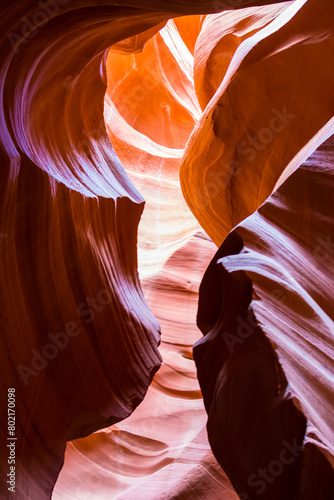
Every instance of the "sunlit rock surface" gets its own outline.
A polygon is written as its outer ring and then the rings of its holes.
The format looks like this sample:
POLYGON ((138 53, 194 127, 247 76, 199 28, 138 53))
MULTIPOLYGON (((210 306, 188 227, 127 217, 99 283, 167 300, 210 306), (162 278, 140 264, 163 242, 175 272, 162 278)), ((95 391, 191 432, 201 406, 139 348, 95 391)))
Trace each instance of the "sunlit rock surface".
MULTIPOLYGON (((257 498, 247 480, 260 466, 266 469, 282 450, 281 441, 297 440, 297 459, 270 479, 261 498, 301 500, 332 497, 332 389, 331 258, 324 258, 323 247, 331 257, 331 164, 325 146, 320 166, 295 170, 329 134, 333 112, 332 58, 333 52, 333 6, 329 0, 284 2, 230 0, 206 2, 152 0, 112 2, 82 0, 41 2, 4 0, 1 20, 0 83, 1 107, 0 239, 1 383, 1 438, 7 440, 7 389, 16 387, 16 493, 2 483, 1 498, 49 499, 63 463, 66 443, 65 461, 53 498, 103 498, 144 499, 181 498, 216 499, 257 498), (195 327, 199 283, 214 252, 234 226, 257 209, 277 187, 277 193, 228 237, 221 251, 239 254, 219 264, 228 301, 221 307, 221 286, 214 260, 203 282, 198 320, 204 334, 211 330, 220 310, 227 313, 194 351, 209 418, 209 440, 221 469, 211 453, 205 428, 206 417, 191 350, 201 333, 195 327), (234 344, 236 354, 226 361, 226 346, 219 350, 222 324, 234 325, 251 308, 257 336, 244 329, 245 342, 234 344), (284 296, 271 296, 272 280, 284 296), (320 245, 311 252, 312 234, 320 245), (248 375, 256 365, 256 376, 248 375)), ((8 449, 1 447, 1 480, 8 474, 8 449)))
MULTIPOLYGON (((133 183, 139 190, 147 202, 140 224, 138 238, 138 255, 140 275, 143 279, 157 272, 170 255, 193 235, 199 229, 199 225, 183 198, 179 180, 179 168, 186 143, 201 114, 193 82, 193 56, 183 40, 175 22, 171 19, 163 29, 147 42, 141 53, 129 53, 121 54, 118 46, 112 47, 107 59, 108 90, 105 105, 105 118, 110 139, 116 152, 133 183)), ((179 18, 178 25, 187 28, 187 18, 179 18)), ((193 17, 194 25, 199 27, 201 16, 193 17)))
MULTIPOLYGON (((265 15, 263 22, 266 26, 259 30, 259 12, 252 17, 247 9, 238 13, 238 21, 229 13, 220 14, 214 22, 208 17, 203 26, 207 31, 213 47, 210 54, 219 61, 226 43, 227 59, 235 53, 227 70, 224 62, 223 80, 209 103, 188 142, 181 166, 181 185, 186 200, 198 221, 215 243, 219 246, 234 226, 257 209, 272 192, 278 178, 293 158, 332 117, 334 109, 332 75, 332 69, 327 61, 331 59, 334 47, 332 22, 334 5, 327 1, 307 0, 285 3, 279 14, 277 6, 263 8, 265 15), (245 39, 241 44, 239 38, 230 32, 234 29, 245 39), (275 19, 267 24, 271 16, 275 15, 275 19), (256 33, 248 37, 253 28, 256 33), (227 20, 226 29, 224 21, 226 15, 227 20)), ((206 102, 220 81, 213 81, 209 74, 210 85, 203 91, 198 72, 199 100, 206 102)), ((203 65, 201 58, 209 57, 199 43, 197 67, 203 65)), ((207 63, 210 69, 210 56, 207 63)))

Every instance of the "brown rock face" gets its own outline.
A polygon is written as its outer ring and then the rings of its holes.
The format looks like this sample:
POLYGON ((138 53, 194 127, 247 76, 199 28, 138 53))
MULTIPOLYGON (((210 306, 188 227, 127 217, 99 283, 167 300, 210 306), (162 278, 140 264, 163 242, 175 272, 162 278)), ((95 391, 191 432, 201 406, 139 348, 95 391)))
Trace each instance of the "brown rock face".
POLYGON ((143 402, 129 418, 95 434, 68 444, 65 456, 65 463, 57 482, 52 498, 59 500, 73 494, 79 498, 92 497, 97 490, 102 498, 143 499, 186 498, 224 500, 237 500, 237 496, 227 477, 214 458, 206 434, 206 415, 192 357, 192 346, 201 335, 194 322, 198 299, 198 288, 205 269, 216 249, 214 244, 202 233, 197 233, 190 241, 172 255, 159 272, 142 282, 144 293, 151 310, 160 321, 162 331, 160 351, 163 358, 162 366, 155 376, 143 402))
POLYGON ((201 284, 198 317, 198 325, 206 335, 193 349, 208 416, 208 435, 214 454, 231 480, 240 498, 287 499, 328 499, 334 496, 333 451, 333 355, 332 252, 333 220, 326 215, 333 209, 333 190, 334 141, 332 137, 324 143, 268 200, 260 209, 230 233, 212 261, 201 284))
POLYGON ((333 500, 333 457, 333 193, 333 96, 332 71, 334 6, 329 0, 284 2, 260 0, 169 1, 163 0, 123 1, 57 0, 8 2, 2 2, 0 54, 0 257, 1 447, 0 456, 1 498, 73 500, 84 498, 138 500, 188 499, 209 500, 333 500), (197 321, 204 338, 194 324, 199 299, 197 321))

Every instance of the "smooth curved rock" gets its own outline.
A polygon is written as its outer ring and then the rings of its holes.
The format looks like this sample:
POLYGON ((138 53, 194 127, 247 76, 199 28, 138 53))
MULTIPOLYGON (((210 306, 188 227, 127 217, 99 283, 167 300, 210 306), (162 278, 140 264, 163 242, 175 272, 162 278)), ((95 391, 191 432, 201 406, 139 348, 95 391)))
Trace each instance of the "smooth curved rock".
POLYGON ((204 110, 215 94, 223 80, 227 70, 236 51, 239 46, 244 40, 253 35, 268 24, 284 10, 292 2, 286 2, 275 5, 268 5, 260 7, 254 7, 242 9, 237 12, 233 11, 216 14, 208 15, 203 19, 201 29, 196 41, 194 52, 194 79, 197 97, 203 110, 204 110))
MULTIPOLYGON (((144 197, 163 180, 164 196, 156 207, 169 206, 161 218, 163 251, 159 258, 152 251, 147 264, 160 265, 199 228, 193 216, 186 212, 178 182, 178 169, 183 155, 182 184, 188 202, 196 193, 196 217, 218 244, 230 228, 255 209, 296 168, 302 149, 332 115, 330 67, 320 62, 319 54, 330 59, 332 51, 331 3, 326 1, 264 7, 263 18, 247 19, 246 38, 237 50, 226 75, 221 68, 211 80, 208 94, 199 98, 203 107, 223 77, 228 86, 224 95, 220 86, 193 132, 200 113, 192 71, 197 38, 212 18, 192 17, 191 24, 179 16, 237 9, 234 19, 243 18, 243 7, 267 5, 268 1, 186 1, 144 0, 139 7, 134 1, 114 2, 85 0, 14 3, 4 0, 1 22, 3 37, 0 43, 1 107, 0 239, 2 392, 15 387, 16 413, 16 495, 30 499, 49 499, 63 462, 66 440, 80 440, 70 446, 70 470, 58 492, 74 498, 92 494, 91 489, 73 491, 66 481, 77 474, 83 484, 87 471, 112 463, 98 487, 101 495, 117 491, 126 499, 161 495, 161 485, 173 478, 166 494, 171 498, 236 498, 229 481, 213 459, 203 431, 204 413, 189 346, 197 339, 191 318, 198 292, 183 274, 201 268, 191 252, 172 262, 176 275, 163 268, 158 278, 145 285, 147 296, 169 337, 161 349, 166 363, 150 384, 162 360, 158 350, 160 326, 143 297, 137 270, 137 229, 144 206, 144 197), (285 102, 277 101, 272 79, 269 96, 257 83, 264 83, 266 70, 277 78, 284 69, 285 87, 294 75, 291 96, 304 87, 298 98, 298 116, 291 130, 304 132, 292 142, 290 128, 258 157, 256 168, 250 170, 245 162, 245 179, 226 192, 228 203, 215 205, 208 216, 206 210, 210 186, 203 176, 207 164, 205 156, 197 155, 198 178, 187 178, 186 163, 194 170, 193 154, 197 147, 208 147, 218 187, 221 177, 212 149, 228 134, 227 162, 241 139, 227 98, 232 96, 243 118, 245 89, 257 104, 264 94, 268 98, 259 109, 255 104, 243 125, 244 136, 250 126, 260 133, 273 116, 267 113, 272 105, 284 117, 285 102), (147 76, 144 68, 117 90, 110 88, 125 76, 130 65, 119 61, 144 61, 146 49, 159 69, 153 76, 166 102, 155 128, 151 123, 159 104, 155 97, 149 119, 120 107, 125 93, 147 76), (163 413, 164 435, 161 439, 157 427, 137 432, 156 402, 160 406, 153 425, 163 413), (130 419, 109 431, 95 432, 126 419, 142 401, 151 383, 151 392, 130 419), (282 8, 279 18, 251 37, 248 28, 257 29, 282 8), (212 115, 214 139, 202 123, 212 115), (239 208, 235 204, 245 192, 245 185, 250 191, 239 208), (174 411, 167 411, 162 403, 166 394, 174 411), (145 471, 134 462, 145 456, 145 471), (180 217, 171 231, 168 235, 169 222, 180 217), (197 187, 207 195, 198 202, 197 187), (138 180, 141 167, 144 173, 142 185, 138 180), (127 430, 127 422, 134 422, 132 432, 127 430)), ((310 395, 296 382, 302 365, 290 366, 282 343, 277 359, 272 347, 274 340, 260 323, 262 334, 252 356, 262 370, 263 410, 292 379, 297 397, 279 402, 262 436, 273 426, 278 431, 269 452, 263 452, 264 438, 259 439, 261 460, 269 457, 280 436, 297 437, 306 444, 301 459, 294 464, 293 481, 304 489, 300 495, 316 496, 310 472, 313 466, 325 484, 330 484, 331 426, 325 406, 328 386, 323 372, 319 410, 308 397, 318 388, 315 371, 306 371, 305 379, 312 382, 310 395)), ((214 437, 212 447, 237 488, 244 485, 245 472, 250 465, 250 453, 240 454, 244 470, 239 474, 236 462, 226 464, 214 437)), ((229 280, 230 292, 242 295, 244 309, 250 296, 250 283, 240 269, 240 283, 229 280)), ((7 397, 1 399, 1 433, 4 442, 8 438, 7 397)), ((1 478, 8 473, 8 450, 1 447, 1 478)), ((153 210, 147 209, 146 234, 154 234, 153 210)), ((277 492, 286 492, 286 475, 281 475, 277 492)), ((207 314, 218 305, 207 295, 207 314)), ((310 357, 314 368, 318 345, 313 345, 310 357)), ((259 430, 258 408, 253 407, 254 425, 259 430)), ((214 23, 214 48, 221 43, 214 23)), ((211 51, 202 57, 208 70, 211 51)), ((13 495, 4 484, 3 499, 13 495)), ((249 434, 252 447, 258 433, 249 434)), ((232 31, 241 27, 232 20, 232 31)), ((218 434, 214 424, 209 433, 218 434)))
POLYGON ((196 375, 196 370, 192 357, 192 346, 201 334, 194 323, 198 299, 198 288, 205 268, 216 251, 215 245, 202 233, 198 233, 170 257, 160 272, 142 282, 144 293, 151 310, 161 323, 162 333, 160 350, 163 360, 161 368, 155 376, 144 400, 129 418, 95 434, 68 444, 65 456, 65 463, 57 482, 53 495, 54 500, 60 500, 72 494, 79 498, 92 495, 96 488, 102 498, 142 499, 185 498, 224 500, 237 500, 237 496, 225 475, 214 458, 210 449, 205 429, 206 415, 196 375))
POLYGON ((334 494, 333 455, 334 427, 332 406, 334 357, 333 340, 333 219, 327 215, 333 212, 334 166, 334 142, 332 137, 320 147, 268 200, 259 210, 239 225, 227 238, 212 261, 201 284, 198 317, 198 325, 206 335, 194 346, 194 355, 208 416, 208 434, 213 451, 241 498, 277 500, 283 498, 291 500, 332 499, 334 494))
MULTIPOLYGON (((328 1, 300 0, 289 5, 269 24, 239 45, 221 84, 194 130, 185 149, 180 172, 181 185, 186 201, 200 224, 217 245, 221 244, 231 229, 257 209, 273 191, 277 180, 294 157, 333 116, 332 68, 327 63, 333 51, 333 27, 328 20, 333 14, 333 5, 328 1)), ((230 20, 230 14, 222 14, 218 17, 222 23, 225 15, 230 20)), ((254 27, 258 26, 256 17, 254 27)))
POLYGON ((121 54, 112 47, 107 59, 108 88, 105 103, 105 116, 108 134, 117 154, 133 183, 144 197, 147 203, 140 223, 138 235, 138 265, 141 278, 145 278, 159 271, 168 258, 190 238, 199 228, 198 223, 190 211, 183 197, 179 181, 179 169, 185 145, 201 113, 195 91, 192 72, 193 58, 178 30, 185 24, 184 18, 179 18, 177 26, 174 20, 170 20, 163 29, 147 42, 141 53, 121 54))

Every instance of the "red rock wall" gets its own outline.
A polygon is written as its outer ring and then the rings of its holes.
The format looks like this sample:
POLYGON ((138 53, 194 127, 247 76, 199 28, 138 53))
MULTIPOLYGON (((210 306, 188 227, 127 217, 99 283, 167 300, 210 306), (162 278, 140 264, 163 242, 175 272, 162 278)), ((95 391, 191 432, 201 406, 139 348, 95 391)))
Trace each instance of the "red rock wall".
MULTIPOLYGON (((64 461, 66 441, 72 440, 55 498, 90 495, 93 488, 73 490, 73 476, 84 482, 90 464, 107 472, 97 475, 99 493, 127 498, 221 498, 256 498, 304 500, 333 498, 332 380, 333 376, 332 277, 332 142, 327 142, 303 167, 293 172, 332 131, 333 95, 331 60, 333 53, 333 6, 329 0, 285 2, 248 1, 180 2, 144 0, 139 6, 132 2, 51 1, 46 4, 26 0, 14 3, 2 3, 1 76, 0 270, 1 366, 1 439, 8 442, 7 388, 15 388, 16 413, 15 436, 16 498, 49 499, 64 461), (205 274, 200 291, 198 324, 205 336, 193 350, 208 419, 208 434, 213 453, 224 470, 220 470, 211 453, 204 430, 205 417, 190 348, 198 338, 194 325, 198 284, 214 246, 207 238, 198 244, 199 223, 217 246, 224 242, 205 274), (270 465, 273 469, 262 493, 256 492, 249 478, 270 465), (296 459, 278 473, 286 447, 295 445, 296 459), (146 95, 133 100, 130 93, 146 81, 146 95), (146 303, 138 276, 137 247, 143 280, 146 303), (144 403, 125 422, 145 396, 144 403), (161 326, 164 332, 159 352, 161 326), (158 407, 153 419, 147 416, 158 407)), ((6 480, 9 449, 4 444, 0 453, 2 498, 11 497, 6 480)))
POLYGON ((201 285, 198 315, 198 325, 206 335, 194 346, 194 355, 208 416, 208 435, 214 454, 228 475, 241 498, 252 498, 304 500, 333 498, 334 489, 333 458, 333 364, 332 247, 333 219, 327 215, 333 208, 333 137, 324 143, 267 201, 260 209, 231 232, 210 264, 201 285))

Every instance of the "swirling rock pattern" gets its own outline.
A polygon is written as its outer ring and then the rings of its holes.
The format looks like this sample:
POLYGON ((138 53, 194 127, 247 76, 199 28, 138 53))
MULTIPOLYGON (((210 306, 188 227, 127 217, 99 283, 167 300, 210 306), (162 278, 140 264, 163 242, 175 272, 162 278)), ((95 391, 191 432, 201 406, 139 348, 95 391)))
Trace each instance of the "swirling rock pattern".
POLYGON ((185 23, 184 18, 179 18, 178 25, 172 20, 158 33, 148 41, 142 51, 137 53, 135 45, 132 53, 120 54, 119 47, 112 46, 107 59, 108 90, 105 105, 105 118, 109 136, 117 154, 133 183, 139 190, 147 202, 139 227, 138 238, 138 262, 141 279, 147 277, 158 271, 167 259, 199 229, 198 223, 190 211, 183 197, 179 180, 179 169, 185 145, 201 113, 195 91, 192 72, 193 64, 193 56, 183 40, 179 30, 185 23))
MULTIPOLYGON (((52 0, 36 3, 29 0, 12 3, 6 0, 3 4, 0 68, 1 123, 0 236, 2 395, 15 386, 16 412, 16 497, 32 499, 49 499, 63 462, 66 441, 73 439, 55 497, 84 498, 98 485, 100 497, 150 498, 237 498, 229 481, 211 455, 203 428, 205 416, 191 354, 191 345, 198 337, 192 322, 200 277, 214 244, 205 237, 193 237, 199 227, 193 215, 187 212, 177 179, 180 166, 182 191, 195 217, 216 244, 220 244, 231 229, 252 212, 281 184, 271 200, 227 238, 218 256, 237 255, 220 266, 224 284, 234 302, 218 320, 222 295, 214 263, 210 266, 201 289, 199 324, 207 336, 195 350, 208 415, 211 447, 241 497, 255 497, 247 475, 280 451, 280 440, 295 440, 296 460, 265 487, 266 498, 324 498, 332 484, 332 424, 329 406, 331 391, 330 277, 332 270, 320 247, 310 256, 311 232, 331 230, 324 180, 331 186, 330 170, 301 169, 284 181, 299 165, 303 151, 332 116, 331 67, 320 60, 330 60, 333 50, 332 4, 328 1, 268 2, 264 0, 188 1, 143 0, 139 6, 131 1, 52 0), (231 353, 215 348, 222 324, 238 330, 240 316, 245 340, 237 347, 229 336, 231 353), (141 268, 143 277, 159 272, 143 283, 147 299, 164 330, 160 353, 160 324, 148 307, 140 285, 137 268, 137 230, 147 196, 148 206, 139 231, 139 248, 145 250, 141 268), (310 182, 318 186, 317 206, 300 197, 306 213, 297 213, 291 200, 296 177, 311 198, 310 182), (249 388, 242 404, 250 408, 253 426, 245 429, 240 446, 240 429, 245 419, 236 390, 229 394, 232 411, 226 416, 226 396, 235 382, 242 395, 249 388), (134 110, 124 103, 124 95, 143 80, 150 89, 134 110), (105 473, 92 476, 88 489, 74 491, 68 483, 76 474, 83 481, 88 465, 105 473), (268 293, 268 281, 276 279, 288 300, 279 302, 268 293), (324 280, 320 289, 307 270, 316 268, 313 258, 318 260, 324 280), (155 216, 164 227, 156 245, 155 216), (279 240, 290 245, 284 259, 279 253, 279 240), (321 488, 312 480, 311 468, 321 477, 321 488), (294 233, 283 225, 294 214, 294 233), (154 65, 145 69, 145 49, 154 65), (237 456, 226 448, 226 443, 236 444, 237 456), (216 73, 213 68, 223 53, 225 58, 216 73), (258 387, 255 405, 251 397, 253 385, 258 387), (145 461, 144 469, 134 464, 139 456, 145 461), (300 223, 308 227, 305 237, 300 235, 300 223), (238 9, 205 18, 203 14, 238 9), (144 397, 149 389, 146 400, 123 425, 144 397), (249 321, 257 335, 247 335, 249 321), (212 347, 219 361, 211 364, 212 347), (211 282, 216 295, 206 291, 211 282), (159 405, 154 419, 147 417, 159 405), (160 201, 152 190, 161 189, 160 201)), ((7 441, 6 398, 1 399, 1 441, 7 441)), ((8 447, 1 447, 1 479, 8 473, 8 447)), ((319 235, 330 255, 332 247, 329 233, 319 235)), ((3 499, 13 494, 3 485, 3 499)))
MULTIPOLYGON (((233 227, 257 209, 273 191, 278 178, 295 156, 330 119, 333 115, 333 90, 331 70, 327 62, 333 55, 333 26, 327 15, 333 15, 333 3, 310 0, 288 3, 277 16, 277 7, 266 8, 263 23, 267 24, 271 14, 278 17, 259 31, 259 21, 257 16, 249 16, 249 11, 239 13, 234 25, 229 13, 222 13, 215 22, 208 21, 206 29, 212 40, 212 53, 216 47, 218 60, 226 39, 227 60, 234 54, 220 85, 205 110, 190 138, 182 162, 180 176, 183 193, 188 204, 201 225, 216 244, 220 245, 233 227), (237 35, 241 28, 245 30, 242 43, 237 35), (227 16, 226 32, 222 27, 227 16), (310 107, 305 102, 313 102, 310 107)), ((197 65, 203 65, 201 59, 207 57, 199 42, 197 65)), ((198 82, 200 94, 206 103, 207 98, 198 82)), ((210 87, 214 91, 214 81, 210 83, 210 87)), ((206 65, 210 66, 210 56, 206 65)))
POLYGON ((269 199, 260 209, 233 230, 218 251, 207 271, 201 284, 198 323, 205 335, 194 347, 194 355, 208 416, 208 434, 214 454, 228 475, 241 498, 286 499, 296 500, 329 499, 334 496, 333 447, 333 375, 334 361, 333 338, 333 219, 328 215, 333 211, 334 168, 334 137, 323 144, 269 199))
POLYGON ((54 500, 64 500, 71 494, 74 499, 92 495, 97 488, 100 498, 144 499, 183 498, 237 500, 236 495, 229 481, 212 455, 205 431, 206 416, 192 358, 192 346, 201 335, 194 322, 198 298, 198 288, 205 269, 216 250, 215 245, 203 234, 199 233, 170 257, 159 273, 142 282, 144 293, 151 310, 160 321, 162 329, 160 352, 163 358, 162 366, 155 376, 143 402, 129 418, 109 428, 82 439, 74 441, 68 445, 65 456, 65 463, 57 482, 53 496, 54 500))

